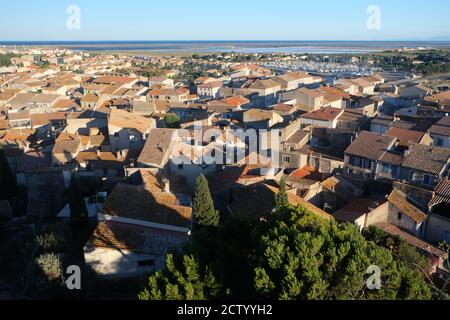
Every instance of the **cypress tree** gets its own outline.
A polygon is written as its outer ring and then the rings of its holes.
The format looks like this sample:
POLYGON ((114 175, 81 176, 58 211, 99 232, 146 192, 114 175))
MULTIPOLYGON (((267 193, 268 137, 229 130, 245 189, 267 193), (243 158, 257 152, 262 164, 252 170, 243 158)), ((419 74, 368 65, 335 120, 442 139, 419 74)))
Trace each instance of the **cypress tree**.
POLYGON ((18 189, 15 177, 11 169, 2 147, 0 147, 0 191, 1 189, 0 196, 0 200, 11 200, 18 193, 18 189))
POLYGON ((81 191, 78 180, 74 177, 72 177, 71 182, 69 189, 69 199, 70 215, 72 220, 81 220, 87 218, 87 211, 83 197, 81 191))
POLYGON ((219 212, 215 210, 213 200, 210 191, 207 179, 203 174, 197 178, 195 192, 193 202, 193 211, 195 219, 197 225, 213 227, 217 227, 219 225, 220 217, 219 212))
POLYGON ((90 235, 89 230, 88 210, 87 210, 79 180, 73 176, 68 191, 69 205, 70 211, 71 233, 71 243, 70 250, 74 256, 82 256, 82 249, 84 245, 88 240, 90 235))
POLYGON ((283 177, 280 182, 280 186, 278 194, 275 197, 276 207, 277 211, 287 207, 289 204, 288 195, 287 195, 285 179, 283 177))

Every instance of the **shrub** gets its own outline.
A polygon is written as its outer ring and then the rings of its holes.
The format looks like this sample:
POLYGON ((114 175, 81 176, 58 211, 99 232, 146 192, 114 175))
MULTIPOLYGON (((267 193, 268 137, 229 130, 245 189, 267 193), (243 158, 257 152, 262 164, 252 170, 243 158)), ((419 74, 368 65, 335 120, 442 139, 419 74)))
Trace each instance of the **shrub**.
POLYGON ((49 281, 53 282, 62 278, 63 272, 62 261, 61 256, 51 253, 49 254, 43 254, 38 257, 35 261, 49 281))

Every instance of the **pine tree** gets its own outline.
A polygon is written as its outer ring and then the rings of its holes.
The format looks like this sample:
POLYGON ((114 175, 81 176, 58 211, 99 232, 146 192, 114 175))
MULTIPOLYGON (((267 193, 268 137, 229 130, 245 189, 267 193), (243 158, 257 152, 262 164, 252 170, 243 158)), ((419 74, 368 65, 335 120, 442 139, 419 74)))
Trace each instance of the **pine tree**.
MULTIPOLYGON (((423 272, 407 261, 414 256, 411 252, 396 254, 366 239, 354 225, 348 224, 341 225, 321 218, 304 208, 289 206, 268 221, 253 222, 233 217, 228 218, 217 229, 216 239, 186 246, 184 254, 167 256, 165 268, 148 279, 144 291, 138 296, 144 300, 228 299, 283 300, 409 300, 427 300, 432 298, 431 287, 427 284, 423 272), (381 290, 368 290, 367 285, 368 278, 367 269, 374 264, 382 270, 381 280, 382 284, 381 290)), ((416 257, 413 261, 421 260, 416 257)))
POLYGON ((323 220, 308 211, 301 208, 287 208, 286 212, 280 214, 270 223, 270 228, 262 237, 263 250, 258 253, 259 258, 255 271, 255 287, 258 297, 287 300, 355 300, 432 299, 431 290, 420 271, 400 261, 389 251, 365 239, 354 225, 348 224, 340 225, 323 220), (370 265, 378 266, 383 272, 381 280, 383 284, 381 290, 368 290, 366 285, 368 277, 366 273, 370 265))
POLYGON ((148 279, 148 282, 145 288, 138 296, 140 300, 198 300, 213 299, 217 297, 220 287, 214 275, 210 270, 208 266, 202 271, 200 265, 195 257, 191 255, 177 256, 170 254, 166 257, 165 269, 156 273, 148 279))
POLYGON ((280 186, 279 191, 275 198, 276 206, 277 211, 278 211, 284 208, 288 207, 289 203, 288 196, 286 190, 286 185, 285 180, 283 177, 280 182, 280 186))
POLYGON ((203 174, 197 178, 195 192, 193 202, 193 210, 196 224, 203 226, 213 227, 217 227, 219 225, 220 217, 219 213, 214 207, 214 203, 210 191, 207 179, 203 174))
POLYGON ((0 200, 11 200, 18 193, 18 189, 15 177, 12 171, 4 152, 0 146, 0 200))

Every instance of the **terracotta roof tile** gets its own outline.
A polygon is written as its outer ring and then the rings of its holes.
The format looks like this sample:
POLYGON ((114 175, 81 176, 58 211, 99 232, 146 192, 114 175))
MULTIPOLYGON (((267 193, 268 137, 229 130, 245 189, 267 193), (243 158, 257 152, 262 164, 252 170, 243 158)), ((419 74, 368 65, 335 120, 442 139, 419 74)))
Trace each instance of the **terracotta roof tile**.
POLYGON ((427 219, 427 215, 409 201, 407 195, 398 189, 394 189, 388 198, 388 201, 403 213, 413 220, 417 223, 421 223, 427 219))
POLYGON ((372 160, 378 160, 382 157, 389 147, 395 143, 395 138, 390 137, 374 133, 363 131, 359 136, 347 149, 345 152, 347 154, 363 157, 372 160))
POLYGON ((333 121, 337 119, 344 113, 344 109, 340 109, 329 107, 325 107, 327 108, 322 108, 318 110, 307 113, 302 115, 301 118, 314 120, 327 121, 333 121))
POLYGON ((192 208, 178 205, 177 197, 171 194, 125 184, 119 184, 110 195, 104 205, 102 210, 102 214, 114 217, 119 217, 146 221, 159 224, 176 226, 179 227, 190 228, 192 217, 192 208))
POLYGON ((104 221, 99 223, 86 247, 106 248, 123 251, 124 250, 139 254, 164 255, 169 248, 177 247, 185 242, 189 239, 188 235, 178 232, 140 226, 121 223, 110 221, 104 221))
POLYGON ((391 127, 385 134, 387 136, 394 137, 398 139, 399 140, 399 144, 406 147, 413 143, 420 143, 422 140, 425 134, 424 132, 417 131, 400 128, 395 127, 391 127))
POLYGON ((120 128, 131 129, 135 129, 142 133, 144 133, 151 128, 151 121, 148 119, 139 115, 131 113, 125 110, 113 109, 110 114, 109 119, 109 125, 115 126, 120 128))
POLYGON ((138 160, 141 163, 147 165, 154 165, 158 166, 162 164, 162 160, 163 161, 174 138, 176 130, 172 129, 153 129, 151 130, 144 148, 138 160))
POLYGON ((445 259, 449 256, 447 253, 420 239, 410 234, 391 224, 384 224, 374 225, 392 236, 396 236, 401 238, 409 244, 417 248, 421 251, 429 255, 434 258, 438 258, 445 259))
POLYGON ((404 160, 402 165, 407 168, 413 169, 424 172, 431 173, 437 175, 441 174, 441 173, 447 165, 450 160, 450 149, 446 148, 437 147, 429 146, 418 144, 411 144, 408 150, 405 154, 404 160))

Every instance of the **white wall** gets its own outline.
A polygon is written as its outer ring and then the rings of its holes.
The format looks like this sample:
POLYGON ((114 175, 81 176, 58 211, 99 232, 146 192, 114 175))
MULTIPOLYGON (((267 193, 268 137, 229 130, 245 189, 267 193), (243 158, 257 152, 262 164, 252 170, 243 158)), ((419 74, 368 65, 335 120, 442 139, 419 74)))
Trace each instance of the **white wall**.
POLYGON ((429 216, 429 217, 425 234, 425 240, 432 243, 439 243, 445 240, 444 237, 450 237, 450 219, 434 214, 429 216))
POLYGON ((417 236, 417 237, 421 238, 422 236, 420 229, 420 225, 417 225, 415 221, 414 221, 405 214, 403 212, 401 220, 398 219, 398 215, 401 211, 394 206, 395 205, 389 204, 389 215, 388 222, 394 225, 407 231, 413 235, 417 236))
POLYGON ((148 272, 159 269, 163 266, 164 260, 163 256, 157 257, 150 255, 144 255, 136 254, 126 250, 118 250, 107 248, 86 248, 84 255, 86 264, 92 267, 93 269, 100 277, 110 279, 116 279, 134 277, 138 277, 143 275, 148 272), (142 267, 138 265, 139 261, 151 260, 149 259, 155 259, 155 267, 150 266, 142 267))

